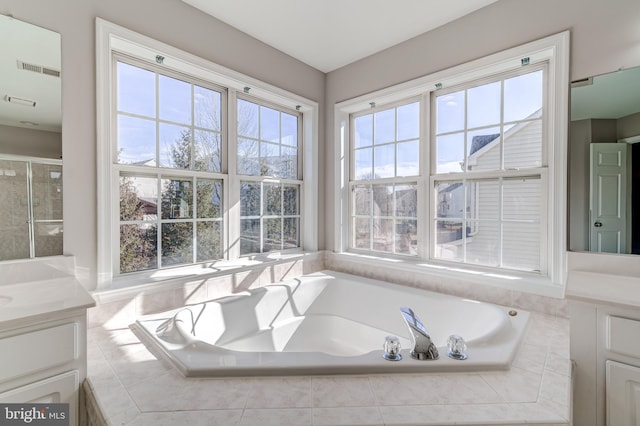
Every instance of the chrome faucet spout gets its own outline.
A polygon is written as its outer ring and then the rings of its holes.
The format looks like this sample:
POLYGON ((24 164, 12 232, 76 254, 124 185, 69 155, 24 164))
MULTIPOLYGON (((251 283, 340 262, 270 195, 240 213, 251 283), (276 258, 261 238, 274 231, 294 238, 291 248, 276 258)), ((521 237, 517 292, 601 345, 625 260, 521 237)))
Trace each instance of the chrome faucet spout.
POLYGON ((412 358, 420 360, 435 360, 439 358, 439 354, 437 348, 431 339, 426 329, 421 321, 412 309, 403 306, 400 310, 403 317, 413 338, 413 349, 409 352, 412 358))

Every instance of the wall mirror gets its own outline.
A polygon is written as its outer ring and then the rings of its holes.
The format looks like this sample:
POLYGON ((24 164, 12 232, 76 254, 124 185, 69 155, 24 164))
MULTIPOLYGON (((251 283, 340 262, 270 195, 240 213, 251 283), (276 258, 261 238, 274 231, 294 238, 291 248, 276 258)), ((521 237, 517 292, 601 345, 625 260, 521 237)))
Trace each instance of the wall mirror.
POLYGON ((61 39, 58 33, 0 14, 0 107, 0 235, 0 261, 58 255, 62 254, 62 175, 61 98, 61 39))
POLYGON ((571 122, 569 148, 569 249, 573 251, 585 251, 630 254, 640 254, 640 67, 634 67, 573 82, 571 92, 571 122))

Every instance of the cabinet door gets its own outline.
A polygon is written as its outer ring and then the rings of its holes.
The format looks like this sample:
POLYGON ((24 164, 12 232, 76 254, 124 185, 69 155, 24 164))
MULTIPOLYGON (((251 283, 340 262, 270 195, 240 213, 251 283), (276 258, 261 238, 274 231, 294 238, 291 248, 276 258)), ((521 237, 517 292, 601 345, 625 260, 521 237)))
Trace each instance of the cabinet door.
POLYGON ((640 367, 636 367, 608 360, 606 364, 607 426, 635 426, 640 425, 640 367))
POLYGON ((69 424, 73 426, 77 425, 78 419, 79 372, 74 370, 14 389, 0 393, 0 403, 69 403, 69 424))

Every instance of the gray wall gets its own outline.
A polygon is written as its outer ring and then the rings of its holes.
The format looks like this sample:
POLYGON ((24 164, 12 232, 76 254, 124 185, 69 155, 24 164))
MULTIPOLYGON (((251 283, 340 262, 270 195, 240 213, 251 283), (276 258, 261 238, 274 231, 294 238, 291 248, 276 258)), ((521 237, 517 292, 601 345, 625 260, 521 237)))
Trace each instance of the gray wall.
MULTIPOLYGON (((636 136, 640 136, 640 113, 637 113, 618 119, 617 124, 617 138, 622 139, 636 136)), ((640 89, 636 88, 636 90, 640 90, 640 89)))
MULTIPOLYGON (((324 215, 326 230, 333 230, 334 193, 333 108, 335 103, 444 69, 499 51, 566 30, 571 30, 571 80, 578 79, 640 64, 640 35, 637 30, 640 19, 640 8, 637 0, 535 0, 501 0, 472 14, 384 51, 332 72, 327 77, 326 109, 327 141, 325 153, 326 177, 320 183, 325 185, 326 199, 324 215)), ((326 248, 334 248, 334 233, 326 233, 326 248)))
MULTIPOLYGON (((81 280, 88 289, 94 289, 96 284, 96 198, 96 151, 95 18, 99 17, 235 70, 318 102, 323 109, 326 75, 213 18, 206 15, 178 0, 61 0, 54 2, 47 0, 0 0, 0 12, 12 14, 16 18, 59 32, 62 40, 62 93, 63 125, 65 253, 75 255, 81 280)), ((324 122, 321 108, 320 127, 320 141, 324 140, 324 122)))
POLYGON ((0 153, 5 154, 31 156, 60 159, 62 155, 62 142, 60 133, 10 126, 0 125, 0 153))

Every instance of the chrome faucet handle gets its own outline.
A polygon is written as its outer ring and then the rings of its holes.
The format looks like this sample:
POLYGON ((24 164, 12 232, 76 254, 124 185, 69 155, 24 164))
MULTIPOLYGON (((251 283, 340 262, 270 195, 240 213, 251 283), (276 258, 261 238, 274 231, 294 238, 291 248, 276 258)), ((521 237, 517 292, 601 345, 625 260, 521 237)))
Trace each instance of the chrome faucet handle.
POLYGON ((439 358, 439 354, 437 348, 431 339, 426 329, 421 321, 412 309, 405 307, 400 308, 402 316, 406 323, 413 338, 414 348, 409 352, 412 358, 420 360, 435 360, 439 358))

